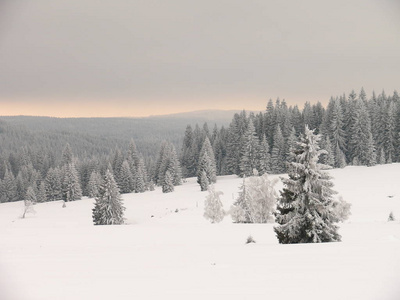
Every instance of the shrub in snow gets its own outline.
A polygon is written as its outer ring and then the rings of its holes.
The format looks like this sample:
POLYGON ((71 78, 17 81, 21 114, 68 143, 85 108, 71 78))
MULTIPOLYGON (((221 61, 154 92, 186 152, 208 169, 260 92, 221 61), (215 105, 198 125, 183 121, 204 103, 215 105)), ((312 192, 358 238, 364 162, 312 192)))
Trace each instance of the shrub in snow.
POLYGON ((93 221, 95 225, 116 225, 123 224, 123 216, 125 208, 122 204, 122 199, 117 185, 111 172, 107 170, 102 184, 100 187, 99 196, 95 200, 95 206, 92 213, 93 221))
POLYGON ((253 176, 248 178, 248 183, 244 178, 239 196, 232 209, 232 217, 235 223, 264 223, 271 222, 275 219, 273 215, 275 207, 277 195, 274 187, 277 182, 277 180, 270 181, 266 173, 261 176, 253 176))
POLYGON ((340 195, 339 200, 335 201, 332 202, 332 210, 334 214, 336 217, 336 222, 343 222, 348 219, 351 214, 350 208, 351 210, 351 204, 343 200, 343 199, 340 195))
POLYGON ((256 243, 256 242, 251 235, 249 235, 246 241, 246 244, 252 243, 256 243))
POLYGON ((395 221, 395 218, 393 212, 390 212, 388 219, 388 221, 395 221))
POLYGON ((223 192, 215 190, 214 185, 210 185, 208 189, 208 194, 205 201, 205 206, 204 217, 209 220, 213 223, 217 223, 222 221, 224 217, 223 205, 220 199, 220 195, 223 195, 223 192))
POLYGON ((276 220, 279 225, 274 229, 280 243, 312 243, 340 241, 341 237, 338 233, 338 227, 334 223, 338 221, 338 215, 332 210, 333 200, 332 195, 337 193, 330 188, 334 187, 329 174, 322 170, 322 165, 318 163, 318 156, 325 151, 320 149, 318 142, 321 136, 316 134, 306 126, 305 131, 293 152, 295 160, 289 164, 289 179, 281 178, 285 186, 278 201, 276 220))
POLYGON ((34 213, 32 214, 36 213, 33 206, 33 202, 30 200, 26 200, 28 199, 24 200, 24 211, 22 217, 23 218, 25 218, 25 215, 28 213, 34 213))

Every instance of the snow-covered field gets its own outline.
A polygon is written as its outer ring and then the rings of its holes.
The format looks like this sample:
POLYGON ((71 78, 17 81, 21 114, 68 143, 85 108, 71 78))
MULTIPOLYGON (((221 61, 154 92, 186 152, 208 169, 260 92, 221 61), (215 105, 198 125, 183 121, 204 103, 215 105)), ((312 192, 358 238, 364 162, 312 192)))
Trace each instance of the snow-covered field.
MULTIPOLYGON (((203 218, 203 204, 206 195, 192 179, 169 194, 162 194, 160 189, 142 194, 124 194, 126 225, 116 226, 93 226, 91 216, 93 198, 68 203, 65 209, 60 201, 35 205, 36 215, 28 214, 26 219, 21 219, 23 202, 0 204, 0 300, 38 299, 36 300, 75 299, 317 299, 368 299, 391 300, 400 299, 400 221, 387 222, 390 211, 400 220, 400 163, 373 167, 350 167, 329 171, 334 177, 335 188, 352 206, 352 217, 340 226, 341 243, 279 245, 273 231, 274 224, 233 224, 229 216, 220 224, 211 224, 203 218), (250 233, 258 243, 244 244, 250 233)), ((218 178, 216 189, 224 192, 222 199, 227 210, 237 195, 241 179, 231 176, 218 178)))

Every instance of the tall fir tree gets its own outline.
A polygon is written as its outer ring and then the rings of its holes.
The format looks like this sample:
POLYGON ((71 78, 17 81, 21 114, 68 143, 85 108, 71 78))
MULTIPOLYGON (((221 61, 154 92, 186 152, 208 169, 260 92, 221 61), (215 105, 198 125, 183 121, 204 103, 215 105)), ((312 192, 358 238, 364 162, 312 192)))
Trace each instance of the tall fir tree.
POLYGON ((100 174, 96 171, 93 171, 90 177, 88 185, 88 197, 91 198, 95 198, 99 196, 100 191, 100 187, 102 183, 102 179, 100 174))
POLYGON ((200 178, 202 174, 203 171, 205 171, 209 182, 211 184, 216 182, 217 181, 216 170, 216 166, 214 154, 212 147, 208 138, 206 137, 203 144, 200 154, 199 163, 197 168, 198 172, 198 183, 200 183, 200 178))
POLYGON ((374 165, 376 162, 376 157, 374 144, 372 135, 371 128, 370 120, 368 112, 363 100, 359 99, 360 100, 356 100, 353 106, 353 114, 352 112, 353 119, 349 130, 351 138, 349 142, 350 156, 351 161, 356 161, 360 164, 370 166, 374 165))
POLYGON ((15 178, 12 172, 7 169, 6 169, 4 178, 1 182, 0 191, 1 191, 0 196, 0 202, 11 202, 16 200, 17 194, 17 188, 15 180, 15 178))
POLYGON ((322 167, 318 162, 319 155, 323 152, 317 143, 320 139, 320 135, 316 135, 306 127, 304 136, 302 136, 297 148, 294 152, 296 156, 295 162, 290 163, 289 170, 289 179, 281 178, 285 186, 278 201, 276 220, 279 225, 274 229, 280 243, 286 244, 291 243, 312 243, 340 241, 341 237, 338 232, 338 226, 334 224, 337 220, 337 216, 332 212, 332 208, 334 201, 332 195, 336 193, 332 188, 333 186, 330 175, 324 171, 322 171, 322 167))
POLYGON ((181 158, 180 158, 182 169, 182 173, 184 178, 195 176, 195 159, 193 150, 194 142, 193 130, 191 126, 187 125, 184 136, 183 143, 181 151, 181 158))
POLYGON ((57 166, 56 168, 52 169, 54 168, 49 169, 49 170, 45 179, 45 186, 47 198, 50 201, 54 201, 61 200, 62 198, 62 191, 61 172, 60 170, 57 166))
POLYGON ((274 137, 274 142, 271 154, 271 169, 273 173, 277 174, 284 173, 286 170, 285 146, 285 143, 280 126, 278 125, 275 132, 274 137))
POLYGON ((121 167, 119 175, 119 181, 118 186, 121 193, 128 193, 132 192, 133 188, 134 188, 132 174, 129 164, 127 160, 124 160, 124 161, 121 167))
POLYGON ((243 147, 241 151, 240 170, 240 176, 250 176, 253 174, 253 170, 258 168, 260 164, 258 152, 259 152, 259 140, 256 133, 252 120, 250 120, 247 130, 244 136, 244 142, 243 147))
POLYGON ((334 150, 335 166, 336 167, 342 168, 346 166, 346 160, 345 156, 346 146, 346 134, 344 130, 344 116, 343 112, 342 105, 339 99, 331 99, 328 105, 327 113, 328 115, 328 122, 327 126, 329 134, 330 139, 334 150))
POLYGON ((262 175, 266 173, 270 173, 271 171, 271 159, 269 151, 269 146, 265 135, 263 135, 263 137, 259 146, 258 157, 258 166, 259 174, 262 175))
POLYGON ((45 186, 45 182, 43 181, 42 180, 38 188, 37 193, 37 201, 40 202, 46 202, 47 200, 46 190, 45 186))
POLYGON ((68 201, 66 202, 71 201, 80 200, 82 196, 82 192, 78 175, 78 173, 73 163, 67 164, 69 165, 64 166, 64 177, 62 186, 63 196, 63 200, 68 201))
POLYGON ((173 178, 169 171, 167 170, 163 179, 162 188, 162 192, 165 193, 173 192, 174 191, 173 178))

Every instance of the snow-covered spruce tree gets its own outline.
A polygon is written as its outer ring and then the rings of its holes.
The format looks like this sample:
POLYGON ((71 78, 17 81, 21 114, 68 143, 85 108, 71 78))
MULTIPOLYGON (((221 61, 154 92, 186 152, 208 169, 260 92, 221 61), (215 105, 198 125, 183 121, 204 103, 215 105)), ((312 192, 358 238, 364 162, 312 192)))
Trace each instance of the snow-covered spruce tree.
POLYGON ((332 144, 331 144, 329 136, 325 136, 327 137, 321 139, 320 145, 321 149, 325 150, 327 152, 325 153, 321 153, 319 160, 320 163, 326 165, 330 167, 334 167, 335 163, 335 159, 334 152, 332 148, 332 144))
POLYGON ((37 195, 37 202, 46 202, 47 200, 45 185, 44 181, 42 181, 39 186, 38 188, 37 195))
POLYGON ((378 159, 378 164, 385 164, 386 162, 384 149, 382 148, 381 147, 378 159))
POLYGON ((100 187, 102 182, 102 180, 101 176, 97 171, 93 171, 90 176, 90 177, 87 188, 88 192, 88 197, 91 198, 95 198, 99 196, 100 187))
POLYGON ((199 182, 201 189, 201 191, 207 191, 209 186, 209 183, 206 172, 204 171, 203 171, 200 177, 200 182, 199 182))
POLYGON ((121 193, 128 193, 132 192, 133 188, 133 183, 132 172, 131 172, 129 164, 127 160, 125 160, 122 165, 120 171, 118 178, 119 178, 119 182, 118 185, 121 193))
POLYGON ((162 186, 164 182, 166 172, 169 171, 170 175, 172 179, 172 183, 175 185, 181 185, 181 179, 182 174, 178 158, 177 157, 176 152, 174 147, 171 143, 163 142, 160 152, 158 161, 157 161, 155 173, 155 177, 157 185, 162 186))
POLYGON ((357 163, 363 165, 371 166, 375 165, 376 161, 375 147, 372 135, 370 119, 366 106, 362 100, 356 100, 353 105, 353 110, 351 126, 349 129, 350 140, 349 141, 350 159, 355 166, 357 163))
POLYGON ((195 158, 193 154, 194 137, 192 127, 188 124, 185 131, 181 153, 180 162, 181 160, 182 171, 183 175, 185 178, 190 177, 195 175, 195 158))
POLYGON ((233 209, 232 217, 235 223, 266 223, 275 220, 273 215, 275 208, 277 195, 274 187, 278 181, 276 180, 270 181, 267 174, 260 176, 257 174, 248 178, 246 184, 245 180, 241 188, 243 190, 239 193, 239 197, 235 203, 233 209))
POLYGON ((124 220, 123 216, 125 208, 120 194, 119 189, 113 175, 109 170, 107 170, 102 183, 100 187, 99 196, 95 200, 95 206, 92 214, 94 225, 118 225, 123 224, 124 220))
POLYGON ((216 191, 214 185, 210 185, 208 189, 208 194, 205 201, 204 213, 204 217, 209 220, 213 223, 218 223, 222 221, 224 217, 224 212, 222 203, 220 199, 220 197, 224 193, 220 191, 216 191))
POLYGON ((61 164, 62 166, 71 164, 72 162, 73 164, 73 155, 71 147, 69 143, 67 143, 64 148, 62 152, 62 159, 61 164))
POLYGON ((197 169, 198 171, 197 177, 197 181, 200 185, 200 179, 202 175, 202 173, 204 170, 206 174, 208 179, 209 184, 216 183, 217 178, 216 175, 216 166, 214 154, 212 147, 208 138, 209 137, 205 137, 205 139, 202 148, 200 152, 199 161, 197 169))
POLYGON ((246 179, 244 176, 242 185, 240 186, 240 190, 239 195, 235 202, 231 208, 231 214, 232 218, 235 223, 252 223, 248 203, 246 185, 246 179))
POLYGON ((339 220, 332 208, 334 201, 332 195, 336 193, 332 189, 333 185, 329 174, 321 170, 322 166, 318 162, 318 157, 325 150, 320 150, 318 143, 320 137, 306 127, 304 136, 302 136, 297 148, 294 152, 296 156, 296 161, 289 164, 289 179, 282 179, 285 186, 278 201, 276 216, 276 222, 281 225, 274 228, 274 230, 280 243, 286 244, 291 243, 311 243, 340 241, 341 237, 338 233, 338 227, 333 223, 339 220))
POLYGON ((180 165, 179 160, 176 153, 175 147, 171 144, 171 154, 168 167, 167 169, 170 173, 172 178, 172 181, 174 186, 181 185, 182 183, 182 173, 180 165))
POLYGON ((259 149, 259 140, 256 134, 255 127, 254 129, 253 121, 250 119, 247 130, 244 135, 244 139, 243 148, 241 149, 240 170, 240 176, 251 176, 253 172, 253 169, 257 169, 259 166, 259 159, 258 155, 259 149))
POLYGON ((162 192, 165 193, 173 192, 174 190, 173 179, 169 171, 166 171, 164 178, 164 180, 162 184, 162 192))
POLYGON ((25 200, 29 201, 33 204, 37 203, 37 196, 35 190, 32 186, 29 186, 27 190, 26 197, 25 195, 25 200))
POLYGON ((49 169, 47 175, 45 179, 45 186, 47 198, 50 201, 54 201, 61 200, 62 198, 62 191, 61 176, 61 172, 59 168, 57 168, 51 169, 53 168, 49 169))
POLYGON ((65 166, 64 167, 63 193, 63 199, 66 201, 71 201, 80 200, 82 196, 82 193, 77 171, 74 164, 72 163, 65 166))
POLYGON ((264 134, 260 144, 259 146, 258 157, 258 166, 259 174, 262 175, 265 173, 269 173, 271 171, 270 167, 271 163, 271 160, 269 152, 269 147, 265 134, 264 134))
POLYGON ((15 178, 12 172, 7 168, 5 172, 5 174, 4 178, 1 183, 0 192, 0 202, 11 202, 16 200, 17 194, 17 188, 15 180, 15 178))
POLYGON ((274 142, 271 154, 271 169, 273 173, 278 174, 283 173, 286 171, 285 152, 285 144, 281 129, 279 125, 278 125, 275 132, 274 137, 274 142))
POLYGON ((344 116, 343 109, 341 103, 339 99, 331 99, 328 105, 327 112, 327 127, 332 145, 334 153, 335 159, 335 167, 342 168, 346 166, 346 162, 345 153, 346 149, 345 145, 346 139, 346 134, 344 130, 344 116))

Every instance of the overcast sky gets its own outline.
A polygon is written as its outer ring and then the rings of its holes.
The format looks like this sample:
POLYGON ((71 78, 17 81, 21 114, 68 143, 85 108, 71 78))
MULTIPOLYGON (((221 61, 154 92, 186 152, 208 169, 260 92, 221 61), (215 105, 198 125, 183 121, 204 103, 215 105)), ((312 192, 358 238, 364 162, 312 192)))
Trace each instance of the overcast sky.
POLYGON ((373 90, 380 93, 384 88, 388 95, 400 87, 400 0, 305 0, 301 1, 241 0, 159 0, 70 0, 66 1, 44 0, 0 0, 0 115, 105 116, 139 116, 206 109, 238 109, 263 110, 269 99, 284 98, 290 104, 330 100, 330 96, 364 88, 369 96, 373 90))

